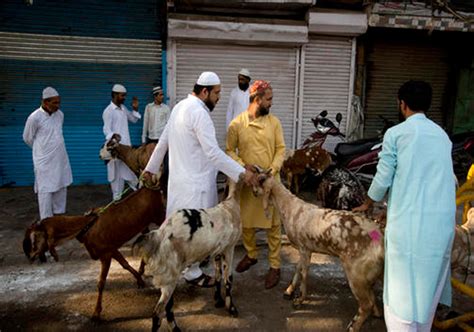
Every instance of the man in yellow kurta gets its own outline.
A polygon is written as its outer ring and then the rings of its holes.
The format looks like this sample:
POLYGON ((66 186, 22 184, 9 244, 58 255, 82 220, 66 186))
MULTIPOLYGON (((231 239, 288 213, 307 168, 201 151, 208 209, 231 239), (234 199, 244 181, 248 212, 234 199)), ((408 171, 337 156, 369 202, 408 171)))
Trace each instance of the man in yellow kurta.
MULTIPOLYGON (((261 80, 255 82, 250 89, 250 102, 249 107, 231 122, 228 129, 226 144, 226 151, 231 157, 242 165, 257 165, 265 169, 271 169, 273 174, 277 179, 284 159, 285 147, 283 133, 280 121, 276 117, 269 113, 272 104, 273 92, 269 83, 261 80)), ((247 253, 237 266, 236 271, 240 273, 246 271, 253 265, 257 263, 257 250, 255 232, 256 228, 266 229, 269 252, 270 269, 265 278, 265 288, 269 289, 277 285, 280 278, 281 223, 277 211, 272 212, 272 219, 267 219, 264 214, 262 198, 253 196, 251 188, 243 187, 241 197, 241 218, 243 230, 243 243, 247 253)))

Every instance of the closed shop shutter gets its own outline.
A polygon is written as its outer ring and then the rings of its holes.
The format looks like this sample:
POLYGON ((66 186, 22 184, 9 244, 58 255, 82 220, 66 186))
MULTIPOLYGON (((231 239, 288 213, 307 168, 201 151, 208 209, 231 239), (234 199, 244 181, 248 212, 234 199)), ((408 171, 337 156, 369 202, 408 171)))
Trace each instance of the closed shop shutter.
MULTIPOLYGON (((304 46, 303 65, 302 114, 301 133, 299 139, 298 146, 311 134, 316 130, 311 120, 312 117, 316 117, 323 109, 328 111, 328 118, 336 124, 335 120, 336 114, 340 112, 343 116, 340 128, 341 132, 345 132, 346 125, 348 118, 349 101, 352 94, 352 86, 351 82, 353 79, 351 66, 353 66, 354 38, 350 37, 335 37, 312 35, 308 44, 304 46)), ((332 139, 329 135, 327 143, 330 145, 332 139)))
POLYGON ((443 99, 448 78, 449 68, 447 61, 446 51, 442 48, 425 42, 407 42, 376 39, 370 51, 367 71, 367 84, 364 135, 366 137, 372 137, 377 135, 379 130, 384 126, 378 115, 386 117, 398 123, 398 114, 397 93, 400 86, 408 80, 424 80, 431 84, 433 91, 432 104, 427 116, 442 126, 444 125, 443 99))
MULTIPOLYGON (((102 115, 103 110, 110 102, 112 84, 117 83, 124 84, 128 91, 127 106, 130 110, 132 96, 137 96, 140 101, 140 111, 143 115, 144 106, 152 100, 151 91, 153 85, 161 84, 161 44, 159 40, 102 38, 81 37, 0 32, 0 185, 32 185, 34 180, 31 149, 22 142, 22 133, 26 119, 30 113, 40 106, 42 89, 47 86, 56 87, 61 96, 61 110, 66 114, 63 130, 74 178, 74 184, 107 183, 106 168, 98 156, 99 150, 104 141, 102 115)), ((142 121, 137 124, 129 124, 133 144, 140 144, 142 121)))
POLYGON ((298 48, 294 47, 247 46, 226 44, 211 44, 204 42, 196 43, 191 41, 177 40, 172 47, 176 55, 169 58, 176 70, 174 87, 170 86, 172 105, 184 98, 191 92, 199 74, 204 71, 215 71, 220 77, 222 84, 221 98, 211 116, 215 124, 217 139, 221 147, 225 147, 225 137, 226 133, 225 122, 226 112, 230 93, 233 88, 237 86, 237 76, 240 68, 246 68, 250 71, 253 81, 259 79, 271 81, 274 97, 271 112, 280 119, 284 132, 286 144, 289 148, 294 142, 295 121, 296 113, 295 96, 298 48))

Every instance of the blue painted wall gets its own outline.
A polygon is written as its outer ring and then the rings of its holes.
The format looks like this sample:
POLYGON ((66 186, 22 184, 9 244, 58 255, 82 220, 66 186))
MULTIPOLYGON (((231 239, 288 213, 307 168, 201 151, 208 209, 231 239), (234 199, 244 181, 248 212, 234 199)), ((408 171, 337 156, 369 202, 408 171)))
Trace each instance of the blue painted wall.
POLYGON ((0 31, 63 35, 145 39, 160 39, 159 5, 161 0, 38 0, 33 0, 33 5, 27 5, 24 0, 0 0, 0 31))
MULTIPOLYGON (((152 101, 151 90, 153 86, 162 84, 162 67, 160 63, 152 65, 113 64, 61 61, 17 60, 2 58, 0 53, 0 186, 21 186, 34 184, 34 178, 31 151, 22 141, 22 133, 27 116, 40 106, 42 89, 49 85, 55 87, 61 95, 61 110, 66 114, 63 131, 73 173, 74 184, 107 183, 105 164, 98 158, 99 150, 104 141, 102 130, 102 112, 110 102, 110 91, 114 83, 124 84, 128 91, 128 98, 125 104, 130 108, 132 96, 138 96, 140 103, 140 110, 142 114, 146 104, 152 101)), ((160 40, 162 16, 158 11, 165 5, 164 0, 33 0, 33 5, 28 5, 22 0, 0 0, 0 32, 8 32, 78 36, 160 40)), ((132 144, 140 144, 142 120, 135 124, 130 124, 132 144)))

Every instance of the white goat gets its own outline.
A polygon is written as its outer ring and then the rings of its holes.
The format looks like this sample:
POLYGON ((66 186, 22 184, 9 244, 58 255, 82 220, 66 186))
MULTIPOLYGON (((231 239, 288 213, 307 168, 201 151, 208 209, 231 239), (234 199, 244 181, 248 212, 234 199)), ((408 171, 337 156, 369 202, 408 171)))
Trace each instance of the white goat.
POLYGON ((238 312, 232 301, 231 291, 232 285, 231 271, 233 262, 234 248, 241 235, 240 208, 240 191, 242 184, 242 180, 236 184, 230 181, 228 198, 215 207, 206 209, 187 209, 179 210, 167 219, 160 228, 138 238, 133 246, 133 252, 142 257, 146 264, 148 271, 153 277, 154 286, 161 289, 161 296, 154 309, 152 319, 152 331, 158 331, 165 311, 167 320, 174 331, 179 331, 172 311, 173 303, 173 293, 182 272, 189 265, 202 261, 209 256, 214 257, 216 278, 215 303, 216 308, 225 306, 232 316, 237 316, 238 312), (221 294, 221 276, 223 270, 225 291, 225 302, 221 294))
POLYGON ((381 316, 381 313, 375 302, 375 296, 373 290, 373 285, 380 275, 383 269, 384 250, 383 245, 383 235, 378 225, 363 215, 345 211, 326 209, 307 203, 293 195, 282 184, 277 181, 268 173, 258 175, 260 186, 254 188, 255 194, 263 196, 263 206, 267 212, 270 199, 279 212, 288 238, 292 244, 298 249, 300 257, 292 282, 285 292, 285 297, 293 298, 297 286, 301 280, 300 291, 300 296, 294 300, 295 304, 299 304, 305 299, 307 272, 312 252, 316 252, 339 257, 345 271, 351 289, 359 304, 358 314, 355 315, 348 327, 349 331, 358 331, 371 312, 376 316, 381 316))

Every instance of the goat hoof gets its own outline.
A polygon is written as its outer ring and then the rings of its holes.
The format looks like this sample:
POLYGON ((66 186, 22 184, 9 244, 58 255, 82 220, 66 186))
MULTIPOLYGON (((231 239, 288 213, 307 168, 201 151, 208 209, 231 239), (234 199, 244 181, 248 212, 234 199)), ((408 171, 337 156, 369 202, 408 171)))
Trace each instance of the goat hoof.
POLYGON ((218 299, 217 301, 216 299, 215 306, 217 308, 221 308, 225 306, 225 301, 222 299, 218 299))
POLYGON ((91 317, 91 321, 95 324, 101 323, 100 322, 101 320, 100 315, 96 314, 95 314, 91 317))
POLYGON ((181 332, 181 329, 177 326, 175 325, 172 330, 172 332, 181 332))
POLYGON ((296 309, 302 308, 301 307, 303 303, 303 300, 300 298, 296 298, 293 302, 293 307, 296 309))
POLYGON ((283 295, 283 298, 286 300, 290 300, 294 299, 294 293, 286 293, 286 291, 283 295))
POLYGON ((229 314, 233 317, 235 318, 238 317, 238 311, 236 307, 235 306, 231 306, 229 309, 229 314))

